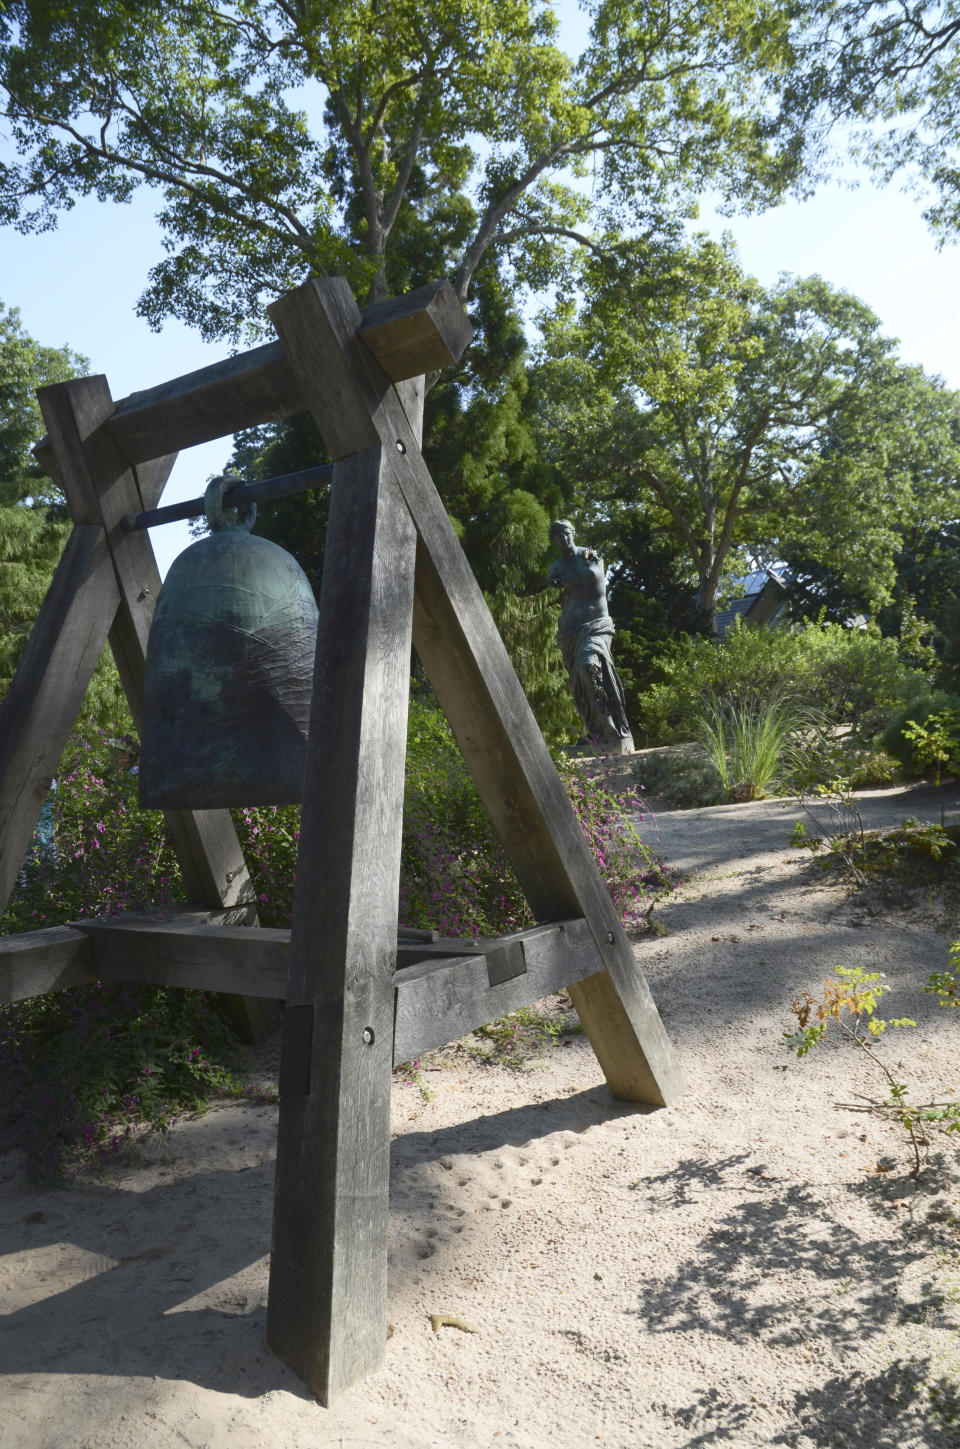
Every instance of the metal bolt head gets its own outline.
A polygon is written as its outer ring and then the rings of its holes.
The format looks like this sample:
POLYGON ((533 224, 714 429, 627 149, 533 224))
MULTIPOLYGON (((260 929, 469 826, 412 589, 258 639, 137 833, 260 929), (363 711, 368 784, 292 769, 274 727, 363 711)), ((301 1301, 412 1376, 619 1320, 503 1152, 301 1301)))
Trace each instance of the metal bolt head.
POLYGON ((375 1040, 375 1034, 373 1029, 367 1026, 362 1033, 362 1039, 365 1045, 372 1045, 375 1040))
POLYGON ((615 940, 614 932, 608 931, 606 935, 606 939, 609 944, 614 944, 615 940))
POLYGON ((405 454, 406 450, 405 445, 401 439, 397 439, 396 444, 397 451, 401 454, 405 454))

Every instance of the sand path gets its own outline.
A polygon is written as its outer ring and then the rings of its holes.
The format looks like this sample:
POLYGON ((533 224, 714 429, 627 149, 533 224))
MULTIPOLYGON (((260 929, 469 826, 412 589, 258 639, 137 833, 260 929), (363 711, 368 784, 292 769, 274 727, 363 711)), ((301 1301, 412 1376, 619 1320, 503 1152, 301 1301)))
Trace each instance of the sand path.
MULTIPOLYGON (((4 1449, 340 1449, 583 1449, 690 1449, 782 1445, 797 1449, 947 1449, 960 1444, 960 1182, 955 1137, 943 1140, 917 1185, 895 1129, 846 1106, 869 1082, 851 1053, 837 1049, 798 1063, 781 1045, 792 998, 844 962, 886 971, 900 1012, 918 1019, 908 1045, 891 1035, 884 1049, 923 1087, 960 1094, 960 1026, 918 990, 930 971, 944 966, 950 935, 918 915, 870 915, 785 844, 796 813, 771 803, 659 815, 641 827, 669 861, 695 872, 654 915, 667 934, 638 941, 637 954, 681 1054, 690 1089, 670 1111, 638 1110, 613 1101, 584 1039, 574 1037, 515 1072, 456 1052, 423 1064, 431 1101, 414 1082, 396 1081, 391 1192, 390 1337, 385 1368, 326 1411, 263 1345, 276 1108, 229 1104, 182 1125, 107 1183, 38 1192, 10 1170, 0 1186, 0 1437, 4 1449), (478 1329, 431 1331, 428 1314, 455 1313, 478 1329)), ((873 792, 879 819, 920 813, 910 792, 873 792)), ((277 1053, 268 1047, 254 1065, 269 1076, 277 1053)))

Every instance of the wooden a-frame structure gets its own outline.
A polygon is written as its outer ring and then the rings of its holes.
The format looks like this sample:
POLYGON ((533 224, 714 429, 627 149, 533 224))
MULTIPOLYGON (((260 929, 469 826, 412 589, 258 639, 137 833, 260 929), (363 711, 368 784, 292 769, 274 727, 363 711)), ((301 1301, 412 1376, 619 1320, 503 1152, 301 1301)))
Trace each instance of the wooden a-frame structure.
POLYGON ((325 1402, 382 1362, 385 1346, 390 1084, 392 1067, 556 989, 567 988, 613 1093, 627 1100, 665 1105, 682 1090, 672 1047, 512 667, 419 450, 424 373, 460 357, 470 327, 446 282, 360 311, 344 279, 310 280, 268 308, 280 341, 114 404, 103 376, 67 382, 38 393, 49 436, 37 453, 66 495, 75 526, 0 714, 0 896, 7 901, 52 776, 107 636, 139 725, 147 633, 160 582, 147 532, 124 530, 123 517, 155 506, 179 448, 309 409, 335 462, 323 578, 297 885, 291 931, 254 928, 249 879, 228 811, 168 812, 167 817, 195 908, 170 920, 120 916, 0 939, 0 1002, 111 977, 230 992, 252 1001, 284 1002, 278 1148, 267 1327, 268 1343, 325 1402), (494 942, 397 943, 397 920, 408 681, 411 642, 435 690, 538 925, 494 942))

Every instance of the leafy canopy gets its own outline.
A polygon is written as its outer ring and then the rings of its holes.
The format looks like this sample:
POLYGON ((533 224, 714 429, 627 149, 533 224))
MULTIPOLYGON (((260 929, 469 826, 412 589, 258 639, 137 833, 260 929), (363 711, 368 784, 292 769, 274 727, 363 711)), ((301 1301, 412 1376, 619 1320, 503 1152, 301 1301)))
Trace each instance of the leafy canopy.
POLYGON ((0 169, 0 219, 25 231, 50 227, 80 194, 124 202, 142 184, 157 189, 166 256, 153 267, 139 310, 155 325, 175 314, 209 336, 237 336, 261 316, 262 302, 313 273, 342 272, 361 293, 384 296, 438 275, 452 275, 462 301, 484 256, 492 249, 508 263, 519 285, 543 286, 555 278, 571 242, 592 245, 596 217, 647 226, 710 184, 735 205, 754 206, 777 196, 799 176, 805 141, 775 94, 792 56, 793 14, 771 0, 589 0, 589 44, 576 61, 558 48, 556 16, 546 0, 390 0, 38 0, 9 0, 0 14, 0 98, 11 143, 0 169))
POLYGON ((929 201, 924 217, 943 239, 960 230, 960 7, 952 0, 827 0, 798 44, 794 66, 785 90, 785 104, 815 136, 833 121, 844 123, 855 157, 867 161, 887 182, 896 174, 929 201))
POLYGON ((541 434, 545 446, 563 454, 585 480, 581 513, 602 521, 633 519, 642 508, 651 524, 681 540, 699 585, 704 628, 711 629, 725 570, 746 552, 771 561, 800 551, 839 572, 875 607, 891 597, 895 554, 907 527, 919 519, 950 518, 960 471, 960 400, 939 381, 901 363, 867 305, 818 278, 786 278, 768 290, 741 271, 730 238, 718 242, 699 237, 676 247, 624 244, 616 256, 583 265, 583 303, 568 301, 544 321, 541 434))

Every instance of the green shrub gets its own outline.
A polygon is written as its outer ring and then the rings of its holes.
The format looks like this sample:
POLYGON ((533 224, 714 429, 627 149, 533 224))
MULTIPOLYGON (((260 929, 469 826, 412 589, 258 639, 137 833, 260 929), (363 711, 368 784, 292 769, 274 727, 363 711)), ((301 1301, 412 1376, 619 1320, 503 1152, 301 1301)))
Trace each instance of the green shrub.
POLYGON ((862 739, 873 739, 897 705, 929 684, 929 677, 904 659, 900 639, 882 636, 876 626, 849 629, 834 623, 821 624, 809 623, 799 633, 806 665, 805 690, 810 704, 823 710, 836 723, 849 724, 862 739))
POLYGON ((918 695, 895 712, 882 735, 883 748, 898 760, 910 774, 920 777, 931 764, 925 755, 922 740, 911 736, 915 733, 909 729, 910 724, 924 725, 931 717, 949 711, 960 718, 960 696, 943 692, 932 692, 918 695))
POLYGON ((756 629, 738 622, 720 641, 686 636, 677 640, 659 664, 665 677, 639 696, 634 732, 639 744, 652 745, 682 742, 697 739, 697 721, 711 704, 736 710, 773 697, 818 710, 828 722, 850 724, 861 738, 871 737, 897 707, 929 685, 929 678, 903 661, 897 639, 882 637, 876 628, 848 629, 834 623, 809 623, 794 630, 784 628, 756 629))
MULTIPOLYGON (((410 702, 399 915, 404 925, 439 929, 443 935, 497 935, 533 924, 529 909, 443 715, 429 696, 415 693, 410 702)), ((644 803, 638 792, 615 793, 602 781, 595 781, 561 759, 559 768, 582 830, 596 858, 609 892, 627 928, 642 929, 655 897, 670 886, 661 865, 628 824, 628 817, 643 817, 644 803)))
MULTIPOLYGON (((4 1103, 0 1149, 19 1148, 28 1173, 35 1178, 71 1177, 83 1166, 109 1163, 124 1144, 147 1131, 165 1130, 178 1113, 199 1108, 208 1097, 242 1090, 230 1073, 239 1055, 237 1039, 205 993, 110 982, 50 994, 0 1007, 0 1098, 4 1103)), ((63 755, 51 804, 52 839, 38 843, 0 925, 2 935, 45 927, 84 917, 172 904, 182 893, 179 870, 160 812, 141 810, 137 803, 137 741, 119 731, 108 733, 92 723, 75 731, 63 755)))
POLYGON ((858 790, 876 789, 885 787, 895 783, 900 772, 899 762, 884 749, 875 748, 866 748, 861 751, 851 751, 845 772, 851 787, 858 790))

